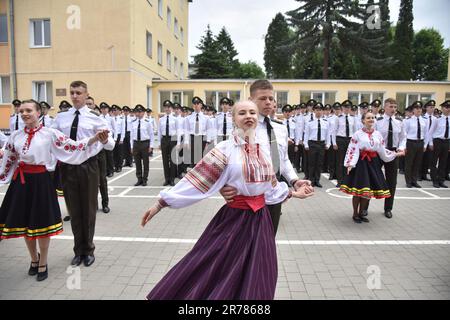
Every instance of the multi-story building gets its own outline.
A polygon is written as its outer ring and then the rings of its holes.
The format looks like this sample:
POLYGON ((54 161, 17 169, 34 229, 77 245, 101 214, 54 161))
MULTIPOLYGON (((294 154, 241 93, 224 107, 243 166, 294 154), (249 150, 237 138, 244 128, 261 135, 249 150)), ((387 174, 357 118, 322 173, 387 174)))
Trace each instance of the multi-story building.
POLYGON ((153 79, 171 80, 184 79, 188 73, 188 21, 190 0, 0 0, 0 128, 6 128, 11 110, 11 101, 16 97, 20 99, 33 98, 39 101, 47 101, 52 105, 58 105, 61 100, 69 100, 69 83, 75 80, 82 80, 89 84, 89 91, 97 102, 104 101, 121 105, 133 105, 138 103, 151 106, 153 79))

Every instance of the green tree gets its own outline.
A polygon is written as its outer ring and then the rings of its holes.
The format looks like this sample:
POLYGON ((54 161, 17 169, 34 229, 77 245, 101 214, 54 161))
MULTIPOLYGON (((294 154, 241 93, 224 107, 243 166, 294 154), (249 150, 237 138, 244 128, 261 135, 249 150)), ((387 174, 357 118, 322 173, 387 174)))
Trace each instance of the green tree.
POLYGON ((289 17, 288 22, 294 29, 295 35, 291 40, 289 46, 290 52, 296 52, 299 47, 306 52, 311 53, 315 50, 319 49, 323 51, 322 75, 322 79, 328 79, 330 74, 330 60, 332 55, 331 51, 333 42, 336 42, 338 48, 342 48, 345 52, 354 54, 359 58, 370 63, 377 63, 380 67, 388 63, 384 59, 380 59, 377 55, 381 46, 381 40, 378 38, 368 38, 364 33, 366 14, 366 5, 360 4, 359 1, 349 0, 295 0, 301 4, 300 7, 287 13, 289 17))
POLYGON ((212 32, 209 25, 208 25, 204 36, 201 38, 200 43, 197 47, 201 52, 201 53, 193 57, 197 70, 195 74, 190 77, 196 79, 207 79, 218 78, 222 75, 224 71, 222 67, 222 60, 220 56, 218 48, 212 32))
POLYGON ((264 57, 266 73, 269 78, 278 79, 283 78, 288 79, 292 77, 292 60, 282 48, 288 43, 290 36, 290 29, 282 13, 278 13, 269 25, 267 33, 265 37, 265 46, 264 57))
POLYGON ((223 73, 218 78, 236 78, 240 73, 240 64, 236 57, 238 53, 235 48, 232 40, 224 26, 217 36, 215 41, 218 52, 221 62, 219 67, 223 69, 223 73))
POLYGON ((434 80, 438 81, 445 80, 447 76, 448 58, 449 50, 444 48, 444 41, 439 32, 434 29, 423 29, 414 35, 413 50, 412 71, 414 80, 426 80, 430 81, 434 80))
POLYGON ((240 65, 240 69, 239 76, 236 78, 245 79, 261 79, 265 78, 265 74, 261 67, 255 62, 253 61, 249 61, 246 63, 241 63, 240 65))
POLYGON ((395 66, 392 71, 393 79, 398 80, 409 80, 413 78, 412 69, 412 64, 413 58, 412 45, 414 40, 413 19, 413 0, 402 0, 400 9, 399 18, 396 29, 393 48, 393 52, 396 62, 395 66))

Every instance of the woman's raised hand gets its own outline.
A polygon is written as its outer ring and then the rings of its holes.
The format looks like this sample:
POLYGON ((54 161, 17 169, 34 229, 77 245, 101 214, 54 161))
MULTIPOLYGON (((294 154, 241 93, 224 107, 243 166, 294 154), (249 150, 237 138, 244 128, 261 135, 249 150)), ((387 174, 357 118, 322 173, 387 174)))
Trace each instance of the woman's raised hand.
POLYGON ((146 212, 144 214, 141 220, 141 226, 144 227, 160 210, 160 209, 156 207, 152 207, 146 212))

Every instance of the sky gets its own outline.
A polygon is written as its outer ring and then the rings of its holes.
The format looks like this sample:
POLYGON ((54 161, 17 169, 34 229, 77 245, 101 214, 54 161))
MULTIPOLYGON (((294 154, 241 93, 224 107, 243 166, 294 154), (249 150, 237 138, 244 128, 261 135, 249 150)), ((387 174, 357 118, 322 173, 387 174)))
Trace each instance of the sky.
MULTIPOLYGON (((270 23, 278 12, 284 13, 298 7, 299 3, 293 0, 194 0, 190 5, 189 32, 189 57, 192 62, 192 56, 201 52, 196 48, 209 23, 215 36, 224 25, 233 41, 236 48, 239 53, 238 58, 242 63, 251 60, 256 61, 264 69, 264 37, 270 23)), ((414 0, 414 29, 417 31, 423 28, 436 28, 444 39, 444 45, 450 48, 450 20, 447 16, 450 12, 450 0, 414 0)), ((390 0, 390 10, 391 22, 396 23, 398 19, 400 4, 401 0, 390 0)))

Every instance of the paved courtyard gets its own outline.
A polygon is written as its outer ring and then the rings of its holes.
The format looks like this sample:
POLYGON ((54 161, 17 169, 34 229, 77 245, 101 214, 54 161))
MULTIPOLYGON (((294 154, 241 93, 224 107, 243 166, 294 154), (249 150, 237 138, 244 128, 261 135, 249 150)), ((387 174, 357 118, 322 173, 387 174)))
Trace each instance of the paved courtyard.
MULTIPOLYGON (((275 299, 450 299, 450 189, 433 189, 430 182, 423 182, 424 189, 405 189, 404 176, 399 176, 399 188, 391 221, 383 216, 383 201, 372 201, 369 211, 370 224, 353 224, 350 198, 338 192, 324 174, 322 179, 323 189, 317 190, 315 198, 305 200, 291 200, 284 206, 277 239, 279 275, 275 299)), ((96 262, 90 267, 68 268, 73 255, 73 242, 70 222, 65 224, 65 233, 52 239, 49 260, 49 278, 41 283, 28 276, 29 258, 23 239, 0 241, 0 299, 111 299, 142 300, 167 271, 189 251, 215 213, 225 202, 218 196, 188 208, 179 210, 164 210, 144 229, 140 227, 140 219, 145 209, 152 205, 162 187, 163 177, 161 157, 157 155, 151 160, 149 187, 132 187, 136 181, 134 168, 127 168, 109 180, 111 214, 106 215, 98 211, 96 228, 96 262)), ((0 202, 6 191, 6 187, 0 187, 0 202)))

